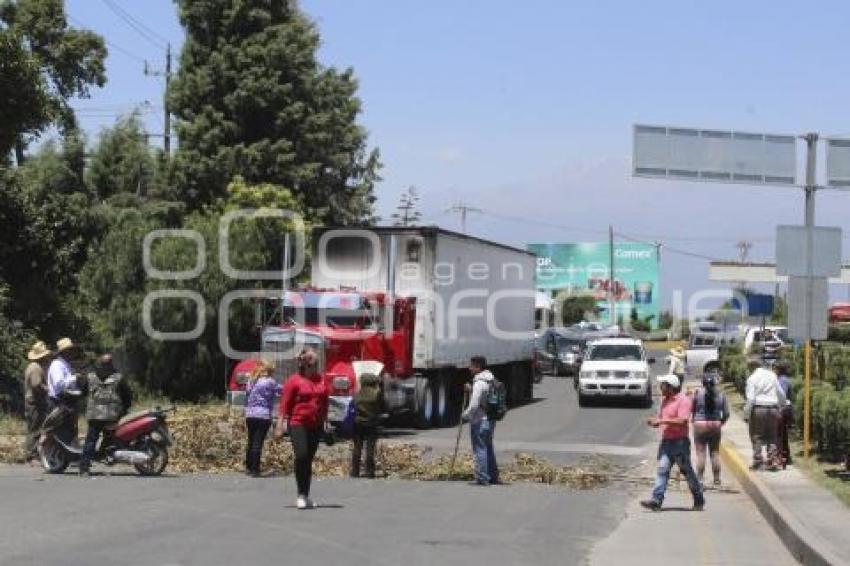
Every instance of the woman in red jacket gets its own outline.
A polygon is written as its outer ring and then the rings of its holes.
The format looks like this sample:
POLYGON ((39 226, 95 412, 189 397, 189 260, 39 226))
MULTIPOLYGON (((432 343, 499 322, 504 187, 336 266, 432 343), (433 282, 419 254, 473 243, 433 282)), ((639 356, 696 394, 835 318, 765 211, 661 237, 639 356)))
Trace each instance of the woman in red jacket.
POLYGON ((312 462, 323 434, 328 408, 328 391, 317 370, 318 356, 313 349, 304 349, 298 357, 298 372, 290 376, 285 383, 279 409, 279 417, 274 436, 279 439, 288 431, 292 443, 295 461, 295 475, 298 495, 296 503, 297 509, 309 509, 315 507, 309 496, 312 473, 312 462))

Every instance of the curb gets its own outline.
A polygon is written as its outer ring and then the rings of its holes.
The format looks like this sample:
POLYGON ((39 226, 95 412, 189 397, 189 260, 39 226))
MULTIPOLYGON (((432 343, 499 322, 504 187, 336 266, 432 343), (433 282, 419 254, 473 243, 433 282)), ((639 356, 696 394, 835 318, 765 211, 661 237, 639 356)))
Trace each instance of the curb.
POLYGON ((843 559, 839 557, 828 542, 804 526, 755 474, 751 473, 748 465, 739 454, 731 441, 723 440, 719 451, 725 463, 735 476, 748 496, 753 500, 762 515, 795 559, 804 565, 823 566, 837 566, 843 564, 843 559))

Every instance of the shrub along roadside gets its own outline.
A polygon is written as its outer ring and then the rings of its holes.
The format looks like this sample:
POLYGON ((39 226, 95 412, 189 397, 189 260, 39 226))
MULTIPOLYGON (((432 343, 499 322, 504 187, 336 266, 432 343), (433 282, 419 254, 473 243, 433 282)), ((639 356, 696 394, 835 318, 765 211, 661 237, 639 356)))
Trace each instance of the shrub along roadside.
MULTIPOLYGON (((812 384, 812 419, 811 438, 813 450, 822 456, 830 459, 842 456, 850 451, 850 390, 847 386, 850 381, 850 346, 826 342, 818 344, 815 349, 812 384)), ((788 363, 792 380, 792 394, 796 432, 803 431, 803 363, 802 347, 784 349, 782 359, 788 363)), ((721 349, 720 356, 721 369, 724 380, 733 385, 740 394, 744 395, 747 375, 746 358, 738 345, 721 349)))

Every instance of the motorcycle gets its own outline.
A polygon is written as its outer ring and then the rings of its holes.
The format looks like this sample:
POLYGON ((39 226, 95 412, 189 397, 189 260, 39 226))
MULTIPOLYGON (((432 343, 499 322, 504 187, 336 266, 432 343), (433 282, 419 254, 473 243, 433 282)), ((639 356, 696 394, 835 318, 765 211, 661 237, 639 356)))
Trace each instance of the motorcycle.
MULTIPOLYGON (((164 409, 158 407, 122 417, 115 426, 106 429, 98 444, 93 460, 112 466, 120 463, 132 465, 141 476, 157 476, 163 473, 169 461, 168 447, 173 443, 165 420, 167 413, 173 411, 174 407, 164 409)), ((52 474, 62 473, 73 462, 78 462, 81 458, 83 448, 77 439, 76 426, 77 412, 74 400, 67 400, 55 408, 44 421, 38 445, 39 458, 45 471, 52 474)))

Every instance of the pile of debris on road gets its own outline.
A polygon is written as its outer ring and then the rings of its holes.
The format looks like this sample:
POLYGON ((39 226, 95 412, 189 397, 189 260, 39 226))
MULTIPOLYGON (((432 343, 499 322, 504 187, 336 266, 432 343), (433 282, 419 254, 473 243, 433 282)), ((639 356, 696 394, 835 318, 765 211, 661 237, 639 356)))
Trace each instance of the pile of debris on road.
MULTIPOLYGON (((244 467, 245 441, 247 437, 244 420, 219 409, 194 410, 190 409, 176 413, 170 423, 175 442, 172 450, 171 471, 185 473, 205 472, 210 473, 243 471, 244 467)), ((429 449, 407 443, 383 440, 379 443, 376 458, 377 472, 380 477, 429 481, 473 480, 474 463, 470 455, 462 453, 453 463, 451 455, 432 456, 429 449)), ((588 489, 608 484, 612 474, 612 465, 604 459, 596 458, 583 461, 578 465, 556 465, 532 454, 517 454, 512 462, 503 466, 502 479, 508 482, 523 482, 559 485, 580 489, 588 489)), ((349 443, 340 442, 332 446, 321 446, 314 463, 314 473, 319 476, 346 476, 349 470, 349 443)), ((293 456, 289 442, 268 442, 263 455, 263 469, 282 474, 291 474, 293 469, 293 456)))

